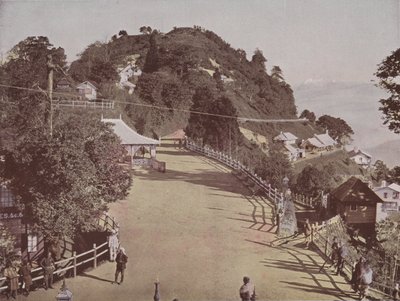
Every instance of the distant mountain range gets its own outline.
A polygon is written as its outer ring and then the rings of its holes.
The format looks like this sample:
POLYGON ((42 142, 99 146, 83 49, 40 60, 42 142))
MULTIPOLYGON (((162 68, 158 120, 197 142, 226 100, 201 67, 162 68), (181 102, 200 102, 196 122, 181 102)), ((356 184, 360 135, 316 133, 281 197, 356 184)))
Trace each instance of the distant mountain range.
POLYGON ((353 137, 354 140, 351 146, 356 146, 370 153, 373 157, 373 161, 380 159, 384 160, 388 166, 400 165, 400 136, 389 131, 383 123, 379 109, 379 99, 385 97, 385 93, 371 83, 363 83, 341 82, 317 80, 308 80, 294 89, 294 93, 299 113, 304 109, 308 109, 314 112, 318 117, 324 114, 330 115, 344 119, 353 129, 355 133, 353 137))

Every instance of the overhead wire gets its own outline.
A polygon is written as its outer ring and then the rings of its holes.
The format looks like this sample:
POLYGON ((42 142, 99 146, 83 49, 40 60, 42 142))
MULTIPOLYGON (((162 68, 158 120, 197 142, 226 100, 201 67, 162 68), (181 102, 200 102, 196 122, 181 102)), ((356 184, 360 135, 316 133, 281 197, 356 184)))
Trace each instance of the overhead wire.
MULTIPOLYGON (((211 116, 230 119, 235 119, 244 122, 248 121, 255 122, 275 123, 282 122, 303 122, 307 120, 305 118, 289 119, 273 119, 255 118, 236 116, 204 112, 200 111, 184 109, 174 108, 149 104, 134 102, 123 101, 115 99, 99 98, 99 100, 112 102, 122 104, 144 107, 162 110, 167 111, 174 111, 200 115, 211 116)), ((29 88, 3 84, 5 83, 0 83, 0 87, 10 88, 15 89, 31 91, 37 92, 46 93, 44 90, 40 89, 29 88)), ((54 90, 53 94, 63 96, 77 97, 76 94, 61 92, 55 92, 54 90)))

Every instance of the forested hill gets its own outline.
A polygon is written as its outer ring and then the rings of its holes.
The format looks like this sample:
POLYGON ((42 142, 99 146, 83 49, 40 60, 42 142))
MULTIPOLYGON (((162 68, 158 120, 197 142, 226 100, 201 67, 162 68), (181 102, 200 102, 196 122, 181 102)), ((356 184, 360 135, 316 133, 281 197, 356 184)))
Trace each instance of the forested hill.
MULTIPOLYGON (((254 53, 248 55, 241 49, 235 49, 213 32, 198 27, 190 28, 176 28, 165 34, 143 26, 140 35, 130 35, 122 31, 108 42, 104 43, 97 42, 88 46, 76 61, 71 64, 69 74, 77 81, 90 80, 99 86, 102 97, 117 99, 127 103, 120 106, 121 111, 125 111, 137 129, 142 132, 162 136, 175 129, 185 127, 189 116, 185 113, 168 110, 160 110, 137 106, 128 103, 140 103, 171 108, 188 109, 192 106, 192 98, 197 88, 208 88, 215 97, 226 96, 237 110, 237 115, 254 118, 296 118, 296 108, 291 87, 285 81, 280 68, 268 63, 261 50, 256 49, 254 53), (135 62, 136 69, 142 75, 129 77, 129 81, 137 85, 133 93, 129 94, 127 88, 121 89, 116 86, 120 79, 118 72, 130 62, 135 62)), ((249 126, 260 132, 272 132, 268 125, 249 126)))

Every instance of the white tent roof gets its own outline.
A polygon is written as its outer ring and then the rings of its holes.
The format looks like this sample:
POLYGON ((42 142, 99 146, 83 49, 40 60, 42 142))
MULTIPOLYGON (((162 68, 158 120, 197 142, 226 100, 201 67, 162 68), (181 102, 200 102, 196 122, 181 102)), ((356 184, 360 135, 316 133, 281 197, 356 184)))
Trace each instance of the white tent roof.
POLYGON ((107 123, 112 123, 113 125, 112 127, 115 133, 121 140, 123 145, 158 145, 161 143, 157 140, 153 139, 143 136, 139 134, 128 126, 122 119, 102 119, 102 122, 107 123))

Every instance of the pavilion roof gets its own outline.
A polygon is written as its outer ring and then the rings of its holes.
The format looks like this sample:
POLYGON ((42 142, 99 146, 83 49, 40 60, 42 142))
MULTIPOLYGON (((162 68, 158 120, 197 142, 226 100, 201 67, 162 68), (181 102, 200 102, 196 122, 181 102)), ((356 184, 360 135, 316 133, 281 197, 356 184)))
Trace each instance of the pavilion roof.
POLYGON ((102 119, 103 122, 113 124, 113 126, 112 127, 115 133, 121 140, 123 145, 159 145, 160 143, 159 141, 151 138, 149 138, 139 134, 131 128, 121 119, 102 119))

